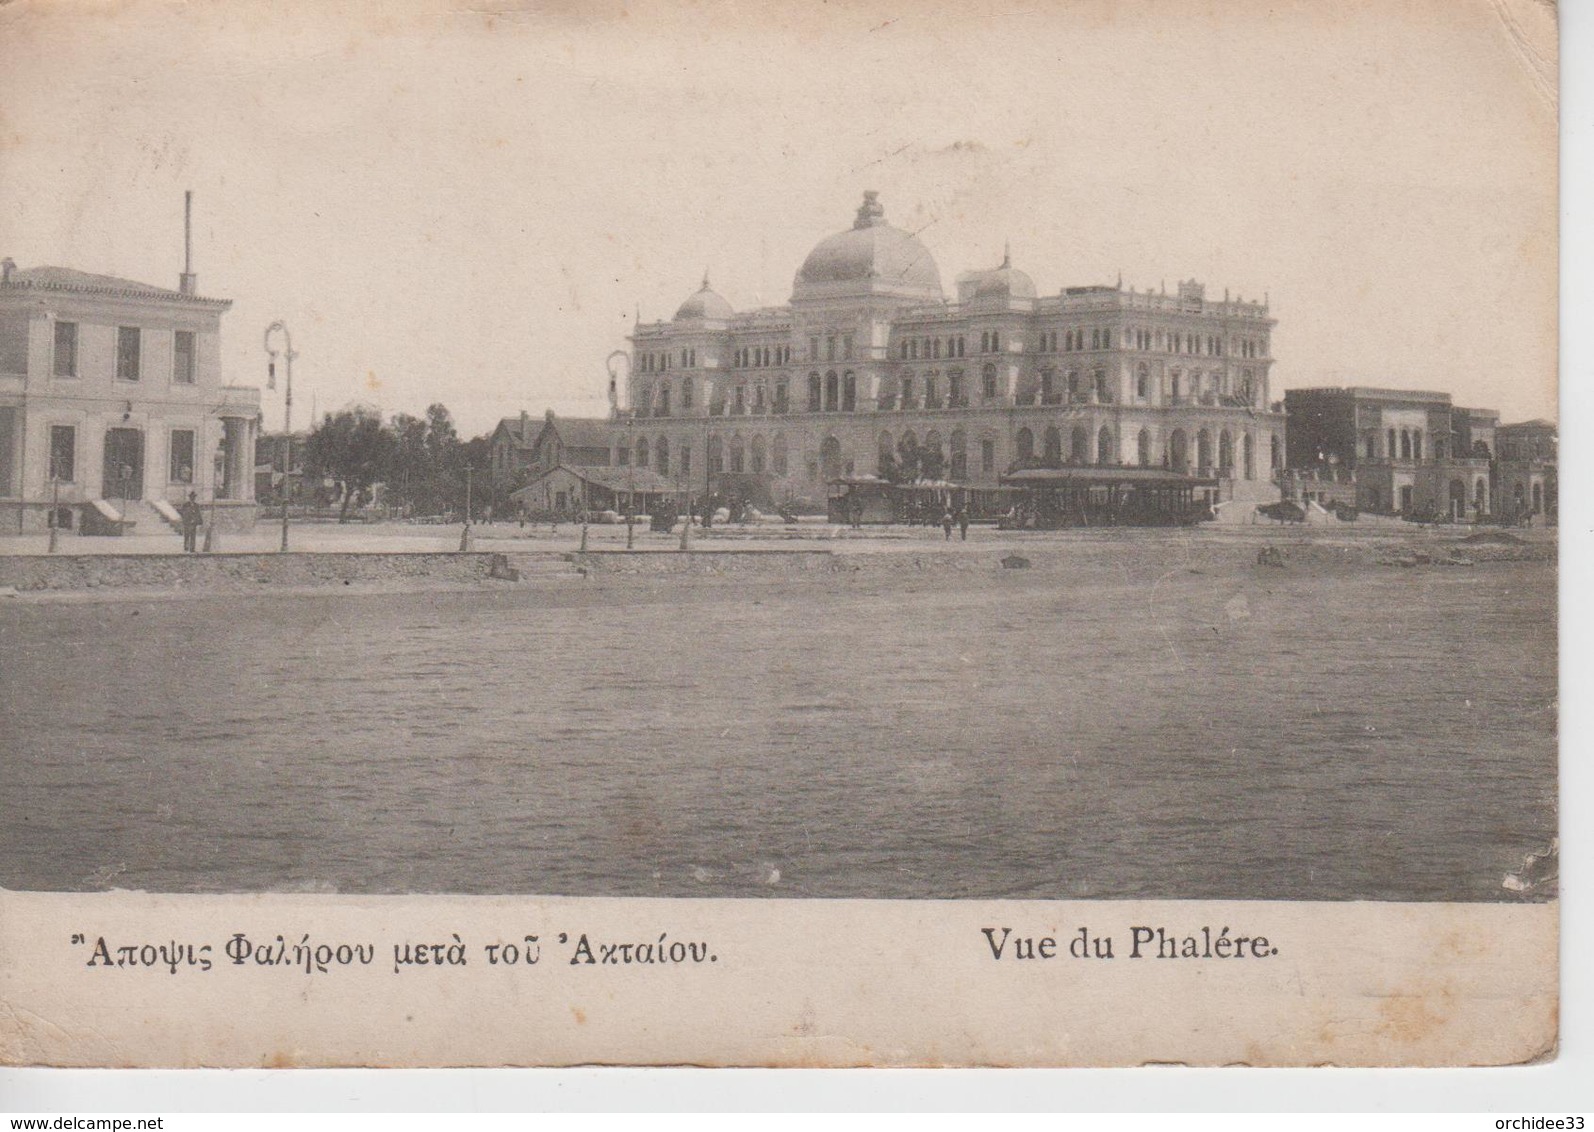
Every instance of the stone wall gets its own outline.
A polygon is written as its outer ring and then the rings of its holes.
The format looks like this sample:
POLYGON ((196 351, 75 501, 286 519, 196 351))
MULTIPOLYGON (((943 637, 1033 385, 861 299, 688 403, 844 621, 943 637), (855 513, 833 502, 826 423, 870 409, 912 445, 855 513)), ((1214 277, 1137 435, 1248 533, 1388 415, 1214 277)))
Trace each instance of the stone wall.
POLYGON ((0 584, 20 591, 93 589, 103 587, 246 590, 265 584, 299 586, 420 579, 465 582, 481 581, 489 577, 493 553, 398 553, 394 554, 322 553, 20 555, 0 556, 0 584))

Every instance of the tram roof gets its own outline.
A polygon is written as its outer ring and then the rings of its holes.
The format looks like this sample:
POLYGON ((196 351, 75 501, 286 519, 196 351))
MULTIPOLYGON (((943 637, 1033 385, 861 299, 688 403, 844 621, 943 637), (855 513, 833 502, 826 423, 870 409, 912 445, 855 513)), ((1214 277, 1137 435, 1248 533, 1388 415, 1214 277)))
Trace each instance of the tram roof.
POLYGON ((1219 484, 1216 478, 1194 476, 1154 467, 1124 467, 1081 466, 1077 467, 1024 469, 1001 476, 999 481, 1005 485, 1024 487, 1038 487, 1071 484, 1098 485, 1117 485, 1132 484, 1172 487, 1214 487, 1219 484))

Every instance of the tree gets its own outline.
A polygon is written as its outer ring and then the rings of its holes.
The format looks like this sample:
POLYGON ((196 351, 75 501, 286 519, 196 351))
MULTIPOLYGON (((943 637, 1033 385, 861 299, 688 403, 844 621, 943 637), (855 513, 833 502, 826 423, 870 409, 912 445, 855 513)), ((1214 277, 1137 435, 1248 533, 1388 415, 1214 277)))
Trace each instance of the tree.
POLYGON ((393 436, 383 428, 380 414, 363 406, 328 414, 312 432, 306 444, 305 467, 311 474, 333 478, 338 482, 342 498, 339 517, 339 523, 346 522, 350 506, 356 499, 366 497, 372 487, 389 468, 393 436))
POLYGON ((393 439, 384 478, 390 498, 409 513, 417 510, 417 502, 424 497, 429 477, 430 460, 426 444, 426 421, 407 413, 398 413, 389 421, 388 430, 393 439))

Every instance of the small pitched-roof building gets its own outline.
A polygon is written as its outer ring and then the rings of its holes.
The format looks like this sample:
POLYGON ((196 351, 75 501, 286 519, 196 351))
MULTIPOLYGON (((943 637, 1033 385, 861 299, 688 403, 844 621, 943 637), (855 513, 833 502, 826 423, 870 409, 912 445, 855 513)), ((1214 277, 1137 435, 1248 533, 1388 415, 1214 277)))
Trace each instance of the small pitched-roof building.
POLYGON ((59 527, 100 524, 110 530, 165 528, 173 505, 195 493, 219 527, 251 526, 255 517, 254 449, 260 421, 260 389, 227 383, 221 368, 220 321, 232 301, 198 295, 195 275, 185 271, 176 290, 57 265, 20 269, 8 257, 0 266, 0 528, 15 533, 46 529, 53 509, 59 527))
POLYGON ((628 499, 634 498, 633 510, 637 513, 649 513, 677 497, 678 487, 651 468, 630 466, 574 466, 561 464, 537 474, 529 484, 510 496, 519 508, 534 514, 573 517, 582 512, 614 511, 623 514, 628 508, 628 499))
POLYGON ((613 445, 623 444, 614 421, 606 419, 559 418, 548 409, 542 421, 534 426, 528 413, 522 412, 519 418, 503 418, 491 436, 491 471, 496 484, 506 486, 541 475, 562 464, 577 467, 607 467, 618 463, 613 445))

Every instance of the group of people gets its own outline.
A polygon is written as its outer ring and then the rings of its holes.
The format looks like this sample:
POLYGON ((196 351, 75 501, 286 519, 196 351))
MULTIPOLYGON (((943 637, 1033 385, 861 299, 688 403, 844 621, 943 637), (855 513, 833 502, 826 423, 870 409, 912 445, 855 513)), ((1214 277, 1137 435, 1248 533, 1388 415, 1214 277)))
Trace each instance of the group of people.
POLYGON ((941 522, 946 541, 951 541, 954 524, 959 528, 961 541, 966 541, 969 527, 969 518, 966 510, 961 508, 954 512, 949 508, 944 511, 941 522))

